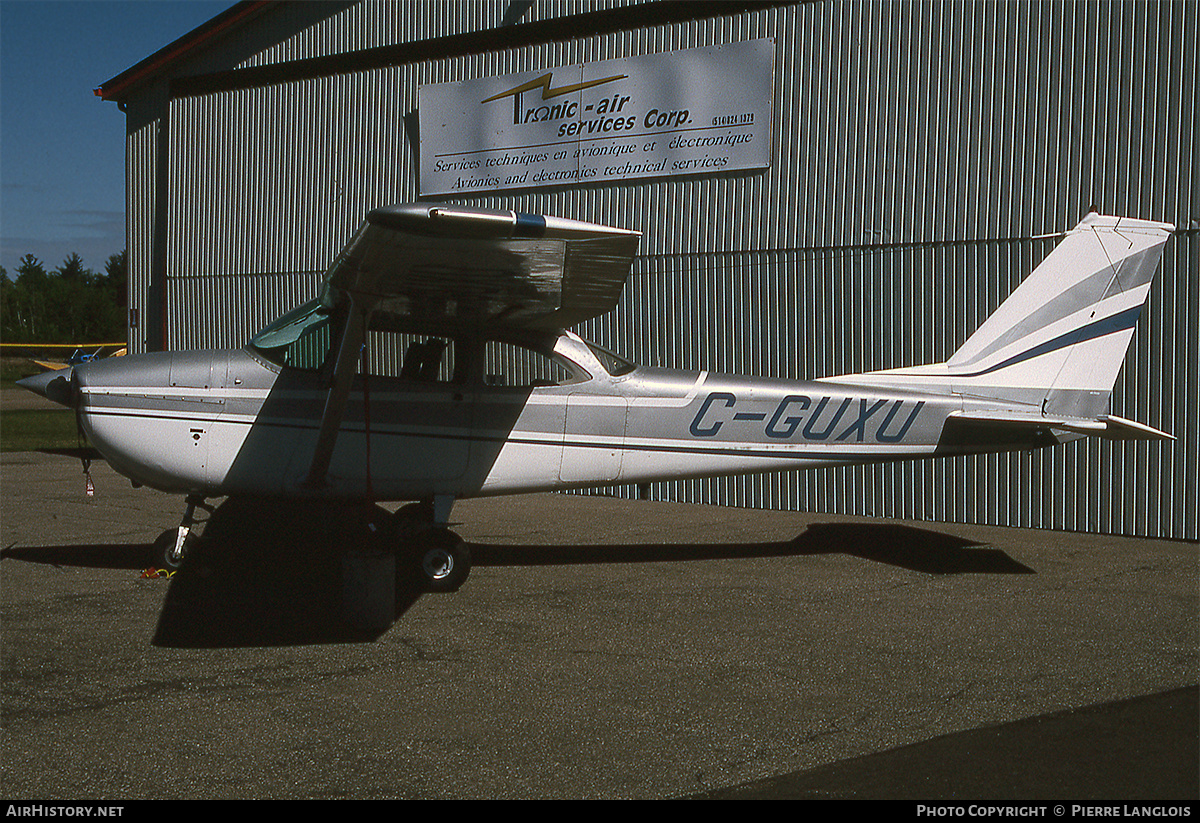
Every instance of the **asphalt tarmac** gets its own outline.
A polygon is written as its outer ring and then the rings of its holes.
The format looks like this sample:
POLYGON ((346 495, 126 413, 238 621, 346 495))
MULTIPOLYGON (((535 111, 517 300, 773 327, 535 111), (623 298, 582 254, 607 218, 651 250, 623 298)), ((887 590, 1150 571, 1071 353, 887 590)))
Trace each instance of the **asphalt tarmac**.
POLYGON ((86 497, 81 462, 70 456, 23 453, 0 455, 0 582, 3 653, 2 797, 41 800, 171 798, 873 798, 940 800, 1196 800, 1200 791, 1198 680, 1198 546, 1190 543, 929 523, 905 523, 569 495, 542 495, 461 502, 453 512, 476 564, 459 592, 433 595, 397 588, 394 623, 376 630, 347 627, 341 593, 346 567, 337 551, 315 551, 306 536, 347 548, 358 525, 297 526, 284 510, 264 507, 258 534, 198 549, 173 578, 144 578, 152 540, 182 514, 181 499, 132 487, 99 460, 90 466, 96 494, 86 497))

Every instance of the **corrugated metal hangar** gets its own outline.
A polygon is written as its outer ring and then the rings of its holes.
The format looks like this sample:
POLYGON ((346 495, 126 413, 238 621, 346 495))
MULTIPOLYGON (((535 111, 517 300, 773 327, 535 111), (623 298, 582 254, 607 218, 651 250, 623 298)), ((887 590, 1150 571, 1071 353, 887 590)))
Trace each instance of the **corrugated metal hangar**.
MULTIPOLYGON (((639 230, 645 236, 618 311, 582 326, 580 333, 640 363, 797 379, 943 361, 1090 209, 1176 225, 1113 397, 1113 413, 1171 432, 1176 442, 1082 441, 1043 451, 653 485, 653 498, 794 510, 1200 539, 1200 225, 1196 93, 1200 6, 1193 2, 1117 3, 640 2, 633 0, 484 0, 475 2, 242 2, 96 89, 126 113, 131 350, 238 346, 273 318, 315 295, 319 279, 372 207, 425 198, 556 215, 639 230), (601 63, 609 76, 572 85, 578 89, 628 75, 635 64, 699 107, 717 99, 730 123, 755 124, 756 155, 733 170, 718 165, 737 153, 715 149, 683 165, 601 159, 531 180, 526 155, 492 178, 453 173, 470 167, 435 162, 452 135, 431 113, 455 88, 494 80, 509 91, 488 97, 519 121, 564 119, 562 128, 585 129, 582 116, 549 100, 601 63)), ((674 133, 688 111, 631 111, 622 124, 674 133)))

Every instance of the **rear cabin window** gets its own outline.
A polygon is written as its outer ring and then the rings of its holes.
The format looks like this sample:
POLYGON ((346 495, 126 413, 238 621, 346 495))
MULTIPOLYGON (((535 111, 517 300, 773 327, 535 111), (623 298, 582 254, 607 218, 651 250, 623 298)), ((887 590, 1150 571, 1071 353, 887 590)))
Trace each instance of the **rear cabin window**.
POLYGON ((483 383, 488 386, 514 388, 532 388, 563 385, 579 382, 588 379, 589 375, 565 360, 542 351, 499 340, 490 340, 485 343, 483 361, 483 383))
POLYGON ((630 373, 635 369, 636 365, 603 347, 588 340, 583 340, 609 374, 615 377, 630 373))

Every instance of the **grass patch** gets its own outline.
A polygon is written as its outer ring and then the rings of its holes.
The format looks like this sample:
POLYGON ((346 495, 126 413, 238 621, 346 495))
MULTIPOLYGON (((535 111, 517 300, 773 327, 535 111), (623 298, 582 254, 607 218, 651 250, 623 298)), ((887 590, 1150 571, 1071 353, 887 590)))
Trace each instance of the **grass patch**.
POLYGON ((73 449, 81 445, 81 439, 77 432, 75 413, 71 408, 57 409, 7 410, 0 417, 0 451, 6 452, 54 449, 73 449))

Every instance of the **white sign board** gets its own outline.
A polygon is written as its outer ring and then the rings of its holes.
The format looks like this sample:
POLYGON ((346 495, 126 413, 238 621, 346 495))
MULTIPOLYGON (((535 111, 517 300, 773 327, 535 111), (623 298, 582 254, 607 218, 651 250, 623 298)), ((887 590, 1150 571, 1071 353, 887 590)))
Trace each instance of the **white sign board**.
POLYGON ((439 195, 765 168, 770 164, 774 40, 751 41, 443 84, 419 87, 420 194, 439 195))

